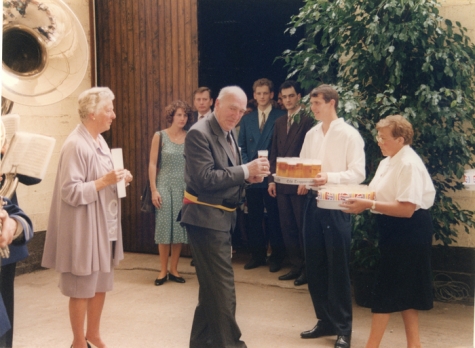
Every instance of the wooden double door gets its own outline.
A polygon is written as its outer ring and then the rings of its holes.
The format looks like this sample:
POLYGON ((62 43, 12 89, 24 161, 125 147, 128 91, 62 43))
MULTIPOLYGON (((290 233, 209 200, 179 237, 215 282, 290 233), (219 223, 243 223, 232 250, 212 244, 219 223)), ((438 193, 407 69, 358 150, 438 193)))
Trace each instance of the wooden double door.
POLYGON ((135 176, 122 205, 122 222, 125 250, 134 252, 157 253, 157 248, 154 242, 154 216, 140 212, 140 197, 147 181, 147 171, 151 139, 156 130, 167 128, 163 110, 172 100, 181 99, 191 104, 193 91, 199 86, 205 85, 212 88, 214 98, 221 87, 231 84, 241 86, 252 99, 252 82, 263 77, 271 78, 277 87, 284 80, 287 73, 282 61, 274 62, 275 58, 285 50, 295 48, 299 35, 291 36, 284 34, 285 25, 303 4, 301 0, 94 0, 96 61, 97 85, 110 87, 115 94, 115 107, 117 118, 109 132, 105 136, 110 146, 123 148, 124 164, 135 176))

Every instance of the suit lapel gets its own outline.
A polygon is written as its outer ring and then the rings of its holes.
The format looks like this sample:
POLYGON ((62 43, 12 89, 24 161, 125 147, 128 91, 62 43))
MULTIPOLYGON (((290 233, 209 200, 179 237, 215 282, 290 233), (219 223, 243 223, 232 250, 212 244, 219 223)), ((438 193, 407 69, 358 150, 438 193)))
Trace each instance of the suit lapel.
POLYGON ((258 111, 254 111, 252 116, 253 116, 250 121, 251 121, 251 125, 250 130, 251 130, 253 139, 255 139, 256 143, 259 144, 261 136, 261 134, 259 130, 259 118, 258 111))
MULTIPOLYGON (((294 122, 292 124, 287 135, 285 143, 285 150, 286 152, 292 148, 292 142, 293 144, 295 138, 298 134, 300 127, 302 126, 303 120, 302 121, 303 115, 303 110, 300 110, 299 113, 295 115, 294 116, 294 122), (299 114, 299 120, 298 123, 295 119, 295 118, 299 114)), ((285 126, 285 128, 285 133, 287 130, 285 126)))
MULTIPOLYGON (((221 128, 215 116, 213 114, 213 116, 209 118, 211 128, 213 132, 216 137, 217 141, 223 148, 232 164, 236 165, 232 151, 225 137, 224 132, 221 128)), ((234 130, 233 129, 232 134, 235 140, 235 137, 234 130)))
POLYGON ((232 163, 235 165, 241 165, 242 163, 241 152, 239 146, 236 144, 238 144, 237 140, 237 136, 235 128, 233 128, 231 132, 234 143, 236 150, 238 163, 232 163))

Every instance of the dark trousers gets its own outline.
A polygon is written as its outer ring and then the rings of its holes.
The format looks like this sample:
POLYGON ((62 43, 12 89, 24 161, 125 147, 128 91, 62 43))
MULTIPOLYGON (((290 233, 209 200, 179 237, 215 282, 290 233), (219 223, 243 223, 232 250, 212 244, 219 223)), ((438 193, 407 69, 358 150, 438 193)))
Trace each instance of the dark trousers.
POLYGON ((190 348, 246 348, 245 343, 240 340, 241 332, 235 319, 236 301, 234 279, 234 275, 231 262, 231 237, 229 231, 219 231, 190 225, 186 225, 190 246, 192 250, 199 286, 199 299, 194 316, 190 340, 190 348))
POLYGON ((351 234, 351 216, 339 210, 320 209, 316 205, 316 196, 312 193, 308 193, 304 222, 304 232, 305 254, 308 285, 309 290, 317 317, 326 325, 333 327, 338 335, 351 335, 352 323, 352 312, 351 289, 349 270, 349 265, 351 234))
POLYGON ((249 228, 248 229, 248 241, 251 254, 253 259, 265 261, 267 253, 267 246, 269 242, 273 253, 270 257, 270 261, 281 263, 285 256, 285 246, 281 230, 278 211, 277 200, 269 195, 267 188, 253 188, 246 190, 246 196, 248 211, 249 228), (264 207, 267 212, 266 228, 263 229, 264 207))
POLYGON ((304 261, 303 236, 302 232, 303 228, 303 216, 306 196, 294 194, 281 194, 277 193, 277 199, 282 233, 288 257, 291 264, 291 270, 294 272, 300 272, 303 270, 305 262, 304 261))
POLYGON ((4 335, 0 337, 0 348, 8 347, 12 347, 13 334, 14 312, 14 282, 16 266, 16 263, 11 263, 1 267, 0 282, 0 292, 3 299, 8 317, 11 325, 11 329, 7 331, 4 335))

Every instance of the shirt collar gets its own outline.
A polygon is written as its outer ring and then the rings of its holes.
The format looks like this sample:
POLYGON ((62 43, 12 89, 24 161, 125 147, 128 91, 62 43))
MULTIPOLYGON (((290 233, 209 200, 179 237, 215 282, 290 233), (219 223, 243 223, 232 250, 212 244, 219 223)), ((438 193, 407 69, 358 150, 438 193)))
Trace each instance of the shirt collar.
POLYGON ((208 112, 203 115, 201 115, 198 111, 198 119, 206 117, 212 113, 212 110, 210 109, 209 108, 208 112))
POLYGON ((335 127, 340 124, 345 122, 346 121, 342 118, 340 117, 330 122, 329 130, 330 129, 333 127, 335 127))
POLYGON ((410 147, 410 145, 404 145, 394 156, 390 157, 388 155, 389 161, 389 163, 393 163, 399 161, 400 158, 404 156, 402 155, 407 152, 410 147))
MULTIPOLYGON (((232 138, 232 130, 230 131, 229 132, 224 130, 219 124, 219 122, 216 123, 218 123, 218 125, 222 131, 225 137, 226 138, 228 134, 230 134, 232 138)), ((218 120, 217 119, 215 114, 212 115, 215 117, 216 121, 218 120)))
POLYGON ((270 113, 272 108, 272 104, 270 104, 265 108, 267 109, 261 110, 258 108, 258 112, 259 116, 261 116, 263 112, 266 116, 266 118, 268 117, 269 113, 270 113))
POLYGON ((299 107, 294 113, 289 115, 288 113, 288 118, 289 118, 293 119, 295 116, 296 115, 301 111, 301 107, 299 107))

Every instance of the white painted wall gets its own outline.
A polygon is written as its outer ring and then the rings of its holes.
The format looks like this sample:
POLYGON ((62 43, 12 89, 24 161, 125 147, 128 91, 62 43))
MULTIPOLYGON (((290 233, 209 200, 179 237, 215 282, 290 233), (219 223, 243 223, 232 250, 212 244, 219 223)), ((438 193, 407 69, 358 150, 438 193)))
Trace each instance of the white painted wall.
MULTIPOLYGON (((47 106, 39 107, 34 107, 26 106, 15 103, 11 113, 18 113, 21 117, 20 130, 23 131, 36 133, 54 137, 57 140, 52 158, 45 178, 40 184, 28 187, 20 184, 17 190, 18 199, 21 206, 31 218, 33 222, 35 231, 42 231, 46 230, 53 188, 60 149, 66 137, 79 122, 79 117, 77 111, 77 98, 80 93, 91 86, 91 75, 89 66, 85 77, 79 87, 66 99, 58 103, 47 106)), ((90 35, 89 28, 89 0, 63 0, 71 8, 78 18, 84 29, 89 42, 90 35)))

